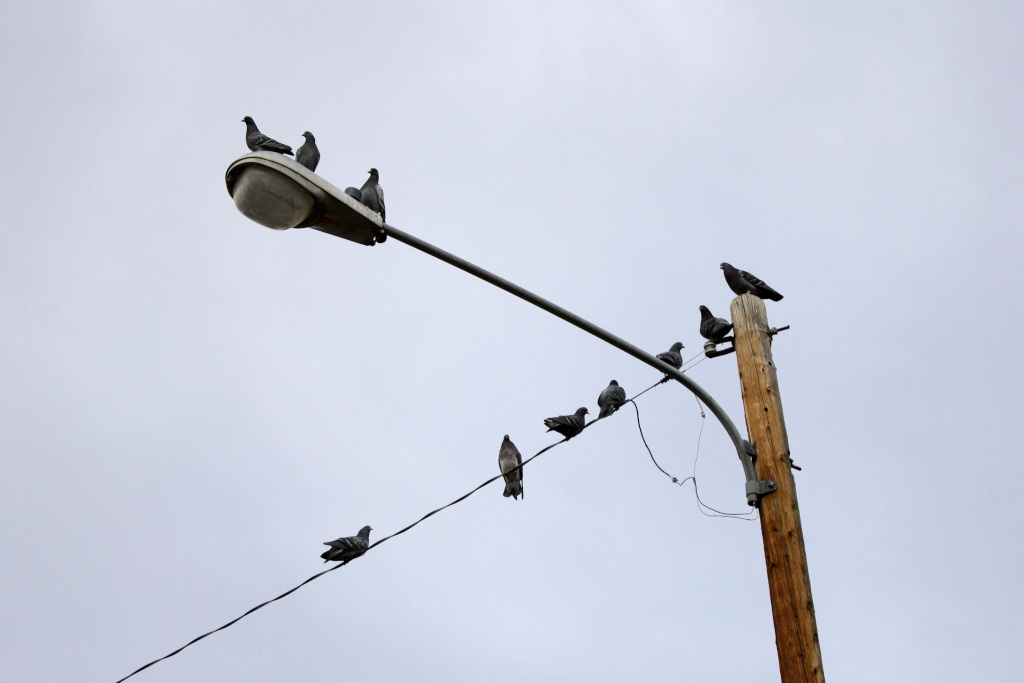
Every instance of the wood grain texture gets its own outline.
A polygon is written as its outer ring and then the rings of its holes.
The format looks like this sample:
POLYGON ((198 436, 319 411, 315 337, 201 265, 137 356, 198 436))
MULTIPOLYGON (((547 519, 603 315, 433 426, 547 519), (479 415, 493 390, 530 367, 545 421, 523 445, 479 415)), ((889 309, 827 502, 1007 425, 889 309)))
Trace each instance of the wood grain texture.
POLYGON ((756 446, 757 455, 755 464, 758 480, 774 479, 778 489, 760 500, 760 517, 782 683, 824 682, 824 677, 805 549, 794 479, 790 465, 790 453, 776 371, 773 361, 765 305, 761 299, 745 293, 732 301, 731 310, 738 367, 749 441, 756 446))

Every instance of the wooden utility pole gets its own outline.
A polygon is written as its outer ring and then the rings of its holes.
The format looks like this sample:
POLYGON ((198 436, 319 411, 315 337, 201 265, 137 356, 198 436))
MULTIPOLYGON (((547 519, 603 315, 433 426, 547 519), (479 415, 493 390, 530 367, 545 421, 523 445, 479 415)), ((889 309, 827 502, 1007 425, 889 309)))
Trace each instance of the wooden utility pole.
POLYGON ((736 353, 749 440, 756 448, 756 471, 758 480, 773 479, 778 489, 760 498, 760 518, 782 683, 798 683, 825 682, 801 523, 777 376, 771 353, 771 342, 764 301, 746 293, 734 299, 731 305, 736 353))

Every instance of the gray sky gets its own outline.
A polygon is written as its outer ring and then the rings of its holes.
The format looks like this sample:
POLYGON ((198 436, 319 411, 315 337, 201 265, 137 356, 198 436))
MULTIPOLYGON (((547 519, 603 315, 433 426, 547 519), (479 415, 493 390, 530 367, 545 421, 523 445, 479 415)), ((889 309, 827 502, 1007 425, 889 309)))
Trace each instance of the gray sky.
MULTIPOLYGON (((767 306, 772 325, 792 325, 774 344, 800 499, 825 670, 831 681, 1015 681, 1023 663, 1019 438, 1021 315, 1024 10, 994 3, 787 3, 516 3, 201 3, 157 10, 136 2, 18 3, 0 28, 0 124, 6 144, 0 191, 0 444, 0 668, 9 681, 115 680, 320 571, 321 542, 372 525, 378 539, 492 477, 504 433, 528 456, 553 441, 541 419, 589 405, 612 377, 632 395, 659 379, 651 369, 543 312, 393 241, 369 249, 313 231, 271 232, 240 216, 224 189, 225 167, 244 152, 244 115, 294 147, 313 130, 323 156, 318 172, 336 186, 360 185, 369 166, 380 168, 390 223, 508 277, 655 353, 679 339, 696 355, 699 304, 726 316, 731 298, 717 265, 727 260, 762 277, 786 297, 767 306)), ((526 468, 524 501, 503 499, 498 484, 133 679, 140 681, 423 680, 477 681, 778 680, 759 524, 701 516, 690 487, 674 487, 650 462, 628 409, 526 468)), ((694 398, 672 383, 640 399, 645 435, 663 467, 680 477, 692 473, 701 421, 694 398)), ((745 509, 741 469, 721 427, 708 415, 696 471, 703 500, 729 512, 745 509)), ((691 374, 743 424, 734 355, 701 363, 691 374)))

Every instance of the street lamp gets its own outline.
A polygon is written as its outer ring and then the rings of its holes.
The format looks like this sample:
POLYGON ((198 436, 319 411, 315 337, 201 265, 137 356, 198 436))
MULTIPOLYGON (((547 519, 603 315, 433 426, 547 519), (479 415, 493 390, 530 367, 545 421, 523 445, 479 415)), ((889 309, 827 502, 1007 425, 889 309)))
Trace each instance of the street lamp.
POLYGON ((688 376, 650 354, 569 311, 511 282, 383 222, 377 214, 293 160, 277 153, 255 152, 243 156, 231 163, 226 173, 227 188, 241 214, 260 224, 278 230, 308 226, 370 247, 389 236, 496 286, 568 322, 623 351, 679 382, 703 402, 723 426, 737 451, 746 479, 745 491, 748 505, 757 507, 760 497, 777 490, 773 479, 758 481, 752 459, 756 454, 754 446, 743 438, 733 422, 714 398, 688 376))
POLYGON ((276 230, 309 227, 368 246, 383 241, 383 223, 379 215, 298 163, 280 154, 271 152, 254 152, 240 157, 228 167, 225 178, 228 191, 240 212, 255 222, 276 230))

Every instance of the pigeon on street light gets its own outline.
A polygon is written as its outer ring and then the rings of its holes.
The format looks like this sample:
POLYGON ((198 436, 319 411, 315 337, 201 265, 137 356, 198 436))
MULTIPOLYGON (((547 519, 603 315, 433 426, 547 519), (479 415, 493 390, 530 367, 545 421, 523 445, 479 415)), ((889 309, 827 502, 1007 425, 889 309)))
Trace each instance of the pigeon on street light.
POLYGON ((701 335, 705 338, 711 341, 718 341, 727 336, 733 328, 733 324, 722 318, 715 317, 706 306, 701 305, 699 308, 701 315, 701 320, 699 330, 701 335))
POLYGON ((522 455, 506 434, 499 450, 498 460, 500 469, 505 481, 504 497, 513 497, 517 500, 520 495, 524 495, 522 475, 522 455))
POLYGON ((728 263, 723 263, 719 266, 723 271, 727 283, 734 293, 738 295, 749 293, 762 299, 769 299, 775 301, 779 301, 784 297, 766 284, 760 279, 746 271, 735 268, 728 263))
POLYGON ((572 415, 564 415, 545 419, 544 424, 548 427, 548 431, 554 431, 566 437, 567 440, 579 434, 585 428, 585 415, 589 413, 586 407, 581 407, 572 415))
POLYGON ((291 147, 278 142, 260 132, 254 121, 251 117, 247 116, 241 120, 247 125, 246 137, 245 139, 248 147, 252 152, 261 151, 269 151, 289 155, 293 154, 291 147))
POLYGON ((369 543, 370 526, 364 526, 356 536, 344 537, 323 544, 331 547, 320 556, 326 561, 337 561, 346 563, 362 555, 367 551, 369 543))
POLYGON ((298 149, 295 154, 296 161, 314 173, 320 159, 320 154, 316 144, 314 136, 311 132, 307 131, 302 134, 306 141, 298 149))
POLYGON ((361 198, 361 202, 373 211, 379 213, 383 222, 386 222, 385 213, 385 207, 383 191, 379 183, 379 171, 375 168, 371 168, 368 172, 370 176, 360 189, 361 198))
POLYGON ((680 342, 675 342, 668 351, 657 354, 656 358, 677 369, 681 368, 683 361, 680 351, 685 346, 680 342))
POLYGON ((610 384, 600 393, 597 403, 600 409, 599 414, 599 418, 604 418, 614 413, 626 401, 626 395, 624 389, 619 386, 616 380, 611 380, 610 384))

